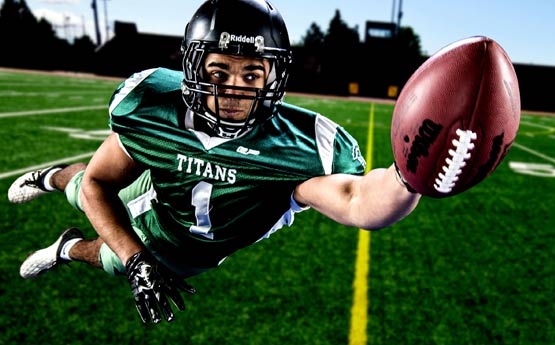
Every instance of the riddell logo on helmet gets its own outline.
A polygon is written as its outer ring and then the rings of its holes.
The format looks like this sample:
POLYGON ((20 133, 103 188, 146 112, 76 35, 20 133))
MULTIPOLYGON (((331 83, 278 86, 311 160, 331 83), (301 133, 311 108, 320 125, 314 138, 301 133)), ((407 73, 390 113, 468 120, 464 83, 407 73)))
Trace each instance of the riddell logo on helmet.
POLYGON ((230 41, 235 42, 243 43, 247 43, 254 44, 255 42, 255 37, 253 36, 247 37, 249 36, 241 35, 235 35, 231 34, 230 37, 230 41))
POLYGON ((230 34, 227 32, 222 32, 220 36, 219 43, 219 49, 227 49, 230 42, 241 43, 253 44, 255 47, 257 52, 261 52, 264 51, 264 36, 254 36, 238 35, 230 34))

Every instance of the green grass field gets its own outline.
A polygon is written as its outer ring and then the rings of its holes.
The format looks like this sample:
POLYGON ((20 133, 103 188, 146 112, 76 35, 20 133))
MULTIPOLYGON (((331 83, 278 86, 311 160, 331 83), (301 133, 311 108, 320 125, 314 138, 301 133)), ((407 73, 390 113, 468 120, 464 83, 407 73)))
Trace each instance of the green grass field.
MULTIPOLYGON (((0 198, 0 344, 349 344, 358 230, 338 225, 312 210, 299 214, 293 227, 281 230, 270 238, 235 254, 217 269, 188 280, 199 292, 194 296, 185 296, 188 310, 178 314, 175 322, 143 327, 138 317, 127 282, 121 277, 115 278, 77 262, 28 282, 19 277, 19 266, 27 254, 52 242, 69 226, 78 226, 90 237, 96 235, 85 217, 67 204, 62 194, 50 194, 28 204, 10 205, 5 195, 11 183, 26 168, 72 157, 89 157, 108 132, 107 103, 118 81, 0 71, 0 193, 5 196, 0 198)), ((424 198, 410 217, 391 227, 371 234, 366 335, 369 344, 555 344, 555 138, 555 117, 533 115, 524 113, 515 146, 494 174, 474 188, 456 197, 441 200, 424 198)), ((291 96, 286 101, 319 111, 345 127, 359 140, 363 152, 370 146, 367 142, 370 103, 291 96)), ((376 103, 372 160, 374 167, 388 166, 392 161, 389 130, 393 106, 376 103)))

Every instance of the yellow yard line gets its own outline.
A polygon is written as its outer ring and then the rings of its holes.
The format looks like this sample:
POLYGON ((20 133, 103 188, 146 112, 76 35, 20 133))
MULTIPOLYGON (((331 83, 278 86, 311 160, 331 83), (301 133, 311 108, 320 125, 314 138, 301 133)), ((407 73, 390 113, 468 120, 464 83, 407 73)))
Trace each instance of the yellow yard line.
MULTIPOLYGON (((355 266, 355 275, 353 285, 354 289, 353 304, 351 310, 351 317, 349 337, 349 345, 360 345, 367 344, 368 305, 369 307, 368 294, 369 285, 368 281, 370 265, 370 246, 371 240, 370 231, 359 229, 358 236, 357 254, 355 266)), ((367 140, 366 163, 366 172, 372 169, 373 136, 374 126, 374 103, 371 103, 370 110, 367 140)))

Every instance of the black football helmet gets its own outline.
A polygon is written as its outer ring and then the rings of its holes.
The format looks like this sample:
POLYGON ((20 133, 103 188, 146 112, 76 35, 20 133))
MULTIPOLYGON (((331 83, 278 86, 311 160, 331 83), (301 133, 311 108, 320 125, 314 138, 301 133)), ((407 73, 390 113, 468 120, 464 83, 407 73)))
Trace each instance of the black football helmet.
POLYGON ((197 10, 186 27, 182 46, 184 79, 182 85, 183 100, 193 112, 197 120, 202 120, 218 136, 226 138, 235 138, 256 124, 271 118, 284 97, 292 56, 287 29, 282 17, 276 8, 266 0, 208 0, 197 10), (204 61, 208 53, 216 53, 267 59, 270 63, 270 72, 264 88, 255 88, 219 85, 207 82, 203 79, 204 61), (246 91, 239 94, 229 95, 224 97, 248 98, 253 100, 248 119, 241 121, 225 120, 219 117, 218 97, 222 97, 226 89, 246 91), (206 98, 209 94, 215 97, 215 112, 209 110, 206 104, 206 98))

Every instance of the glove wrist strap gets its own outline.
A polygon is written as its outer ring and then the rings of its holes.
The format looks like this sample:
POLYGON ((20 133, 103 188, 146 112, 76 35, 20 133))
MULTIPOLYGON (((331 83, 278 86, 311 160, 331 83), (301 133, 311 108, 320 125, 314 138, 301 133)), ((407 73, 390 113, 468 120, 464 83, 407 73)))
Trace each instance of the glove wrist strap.
POLYGON ((143 250, 132 255, 127 261, 125 266, 127 274, 128 273, 141 261, 144 261, 148 256, 148 252, 147 252, 143 250))
POLYGON ((398 166, 396 162, 394 160, 394 164, 396 173, 397 181, 402 185, 411 193, 417 193, 408 183, 401 174, 401 173, 398 166))

